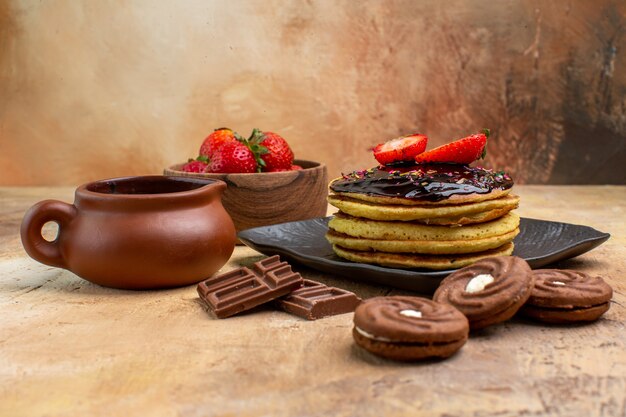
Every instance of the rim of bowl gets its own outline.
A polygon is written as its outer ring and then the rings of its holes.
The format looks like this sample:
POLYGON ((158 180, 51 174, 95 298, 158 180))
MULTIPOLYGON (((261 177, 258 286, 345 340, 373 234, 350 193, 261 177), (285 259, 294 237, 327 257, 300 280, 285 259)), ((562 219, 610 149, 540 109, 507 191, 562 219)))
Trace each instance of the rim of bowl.
POLYGON ((192 177, 205 177, 216 178, 222 176, 248 176, 261 175, 265 176, 272 175, 293 175, 293 173, 297 173, 303 171, 326 169, 326 163, 300 159, 294 159, 294 164, 302 166, 302 170, 289 171, 252 173, 211 173, 207 172, 200 173, 186 172, 176 168, 182 167, 186 162, 178 163, 165 168, 164 172, 166 176, 170 172, 192 177), (306 167, 302 165, 310 165, 306 167))

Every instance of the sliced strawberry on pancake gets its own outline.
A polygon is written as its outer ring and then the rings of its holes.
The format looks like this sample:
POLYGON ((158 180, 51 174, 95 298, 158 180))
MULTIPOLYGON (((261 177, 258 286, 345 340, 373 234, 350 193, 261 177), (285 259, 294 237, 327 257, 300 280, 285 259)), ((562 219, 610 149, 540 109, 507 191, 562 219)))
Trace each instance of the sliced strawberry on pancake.
POLYGON ((408 161, 413 161, 416 156, 424 151, 426 147, 428 139, 426 135, 418 134, 413 134, 393 139, 378 145, 373 150, 374 156, 380 164, 385 165, 397 162, 408 161))
POLYGON ((468 164, 480 158, 484 158, 486 154, 486 144, 489 134, 489 130, 485 129, 484 133, 476 134, 469 136, 416 155, 415 160, 416 163, 445 163, 468 164))

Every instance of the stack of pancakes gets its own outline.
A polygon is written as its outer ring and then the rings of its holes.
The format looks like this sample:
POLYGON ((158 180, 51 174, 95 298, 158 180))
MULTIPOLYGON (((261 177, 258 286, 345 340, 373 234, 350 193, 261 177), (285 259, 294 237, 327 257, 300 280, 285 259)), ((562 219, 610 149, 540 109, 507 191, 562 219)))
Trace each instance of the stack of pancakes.
POLYGON ((519 217, 510 211, 518 207, 519 197, 509 194, 514 182, 504 173, 482 168, 455 164, 418 164, 404 167, 380 167, 364 171, 357 171, 330 182, 329 203, 341 210, 329 221, 329 230, 326 236, 338 256, 353 261, 400 268, 419 268, 442 270, 463 267, 485 257, 512 254, 513 240, 519 232, 519 217))

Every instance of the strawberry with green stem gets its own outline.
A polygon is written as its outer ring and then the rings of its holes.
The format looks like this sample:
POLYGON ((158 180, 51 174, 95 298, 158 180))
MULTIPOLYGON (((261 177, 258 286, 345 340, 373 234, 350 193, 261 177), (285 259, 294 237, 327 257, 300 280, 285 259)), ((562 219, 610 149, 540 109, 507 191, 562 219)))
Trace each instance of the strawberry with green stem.
POLYGON ((250 148, 258 157, 257 161, 261 171, 270 172, 286 170, 290 170, 293 164, 294 156, 293 152, 284 138, 277 134, 272 132, 264 132, 259 129, 254 128, 248 140, 250 148))

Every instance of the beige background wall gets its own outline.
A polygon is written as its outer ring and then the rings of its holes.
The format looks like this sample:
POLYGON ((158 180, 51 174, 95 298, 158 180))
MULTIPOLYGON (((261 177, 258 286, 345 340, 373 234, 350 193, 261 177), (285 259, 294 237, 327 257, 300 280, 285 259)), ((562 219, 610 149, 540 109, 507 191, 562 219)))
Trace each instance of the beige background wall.
POLYGON ((327 162, 331 174, 374 165, 368 149, 383 140, 418 130, 428 134, 434 146, 489 126, 493 132, 487 165, 508 169, 519 182, 626 183, 626 3, 622 0, 534 1, 530 0, 282 1, 152 1, 34 1, 0 0, 0 184, 75 184, 104 177, 161 172, 163 167, 195 155, 203 137, 216 127, 229 126, 246 135, 254 127, 277 131, 289 140, 297 156, 327 162))

